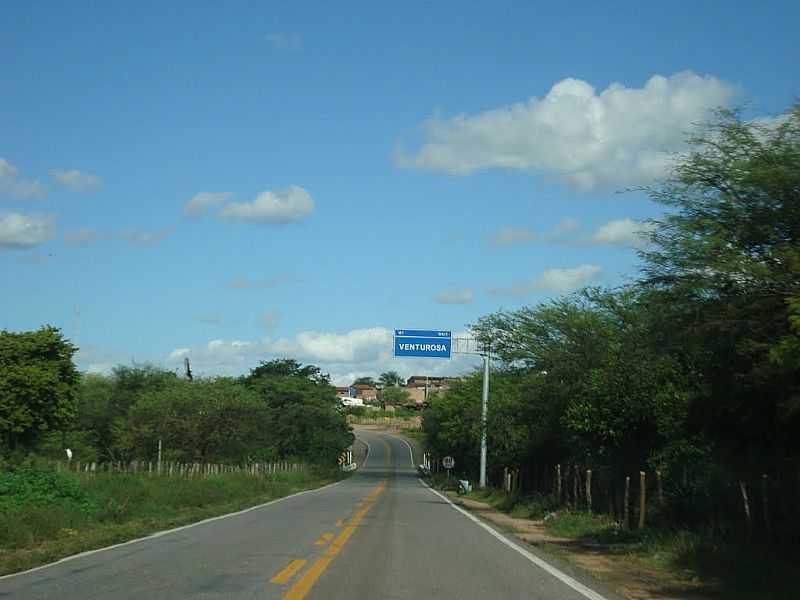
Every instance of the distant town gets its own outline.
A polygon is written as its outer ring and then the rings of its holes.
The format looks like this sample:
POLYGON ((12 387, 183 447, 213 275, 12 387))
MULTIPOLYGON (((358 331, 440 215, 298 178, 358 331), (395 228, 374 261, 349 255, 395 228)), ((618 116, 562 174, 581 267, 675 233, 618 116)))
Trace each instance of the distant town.
POLYGON ((378 382, 367 380, 357 380, 349 386, 336 386, 336 392, 343 406, 352 407, 371 407, 377 409, 393 410, 397 408, 420 410, 426 407, 429 400, 436 393, 447 391, 454 382, 461 381, 463 377, 437 377, 416 375, 410 377, 404 382, 391 386, 385 386, 378 382), (384 393, 390 389, 393 393, 384 393))

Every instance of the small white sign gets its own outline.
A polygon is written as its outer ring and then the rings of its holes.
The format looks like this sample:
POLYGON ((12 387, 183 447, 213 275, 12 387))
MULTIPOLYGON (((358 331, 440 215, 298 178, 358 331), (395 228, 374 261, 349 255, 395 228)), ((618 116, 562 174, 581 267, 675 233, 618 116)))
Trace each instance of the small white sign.
POLYGON ((442 463, 444 468, 449 470, 453 468, 455 464, 455 462, 452 456, 447 456, 443 458, 442 463))

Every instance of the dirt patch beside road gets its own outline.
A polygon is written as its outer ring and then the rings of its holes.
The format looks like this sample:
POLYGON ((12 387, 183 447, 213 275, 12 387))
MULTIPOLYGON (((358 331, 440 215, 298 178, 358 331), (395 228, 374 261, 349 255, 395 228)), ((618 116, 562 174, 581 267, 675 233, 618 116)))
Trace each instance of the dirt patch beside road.
POLYGON ((673 573, 656 569, 622 549, 618 549, 608 546, 586 544, 577 540, 556 537, 547 532, 543 521, 517 518, 498 511, 487 503, 460 497, 452 492, 447 492, 452 501, 502 529, 511 533, 520 540, 576 565, 630 600, 717 600, 718 596, 714 595, 697 582, 679 578, 673 573))

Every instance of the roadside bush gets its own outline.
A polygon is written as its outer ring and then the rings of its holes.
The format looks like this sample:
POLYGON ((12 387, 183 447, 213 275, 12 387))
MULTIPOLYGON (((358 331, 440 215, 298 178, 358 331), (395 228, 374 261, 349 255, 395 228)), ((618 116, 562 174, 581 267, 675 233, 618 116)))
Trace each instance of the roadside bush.
POLYGON ((0 512, 4 512, 24 508, 61 506, 70 510, 75 509, 88 513, 94 509, 94 505, 80 485, 78 478, 72 474, 56 472, 52 467, 27 463, 6 472, 0 473, 0 512))

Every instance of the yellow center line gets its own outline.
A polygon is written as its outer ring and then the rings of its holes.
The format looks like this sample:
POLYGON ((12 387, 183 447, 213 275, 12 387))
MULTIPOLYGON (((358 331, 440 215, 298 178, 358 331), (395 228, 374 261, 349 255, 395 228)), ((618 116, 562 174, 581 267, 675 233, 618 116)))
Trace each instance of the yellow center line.
POLYGON ((356 512, 348 526, 344 528, 340 534, 326 550, 322 556, 316 560, 300 579, 293 584, 283 596, 283 600, 303 600, 311 590, 319 578, 333 560, 341 551, 365 516, 373 506, 378 497, 385 487, 385 482, 381 481, 376 487, 366 498, 370 500, 363 508, 356 512))
POLYGON ((275 584, 285 584, 305 565, 307 561, 302 559, 298 559, 290 562, 288 566, 273 577, 270 581, 275 584))
POLYGON ((332 538, 333 540, 333 534, 331 533, 324 533, 318 540, 313 543, 316 545, 324 545, 328 543, 332 538))

